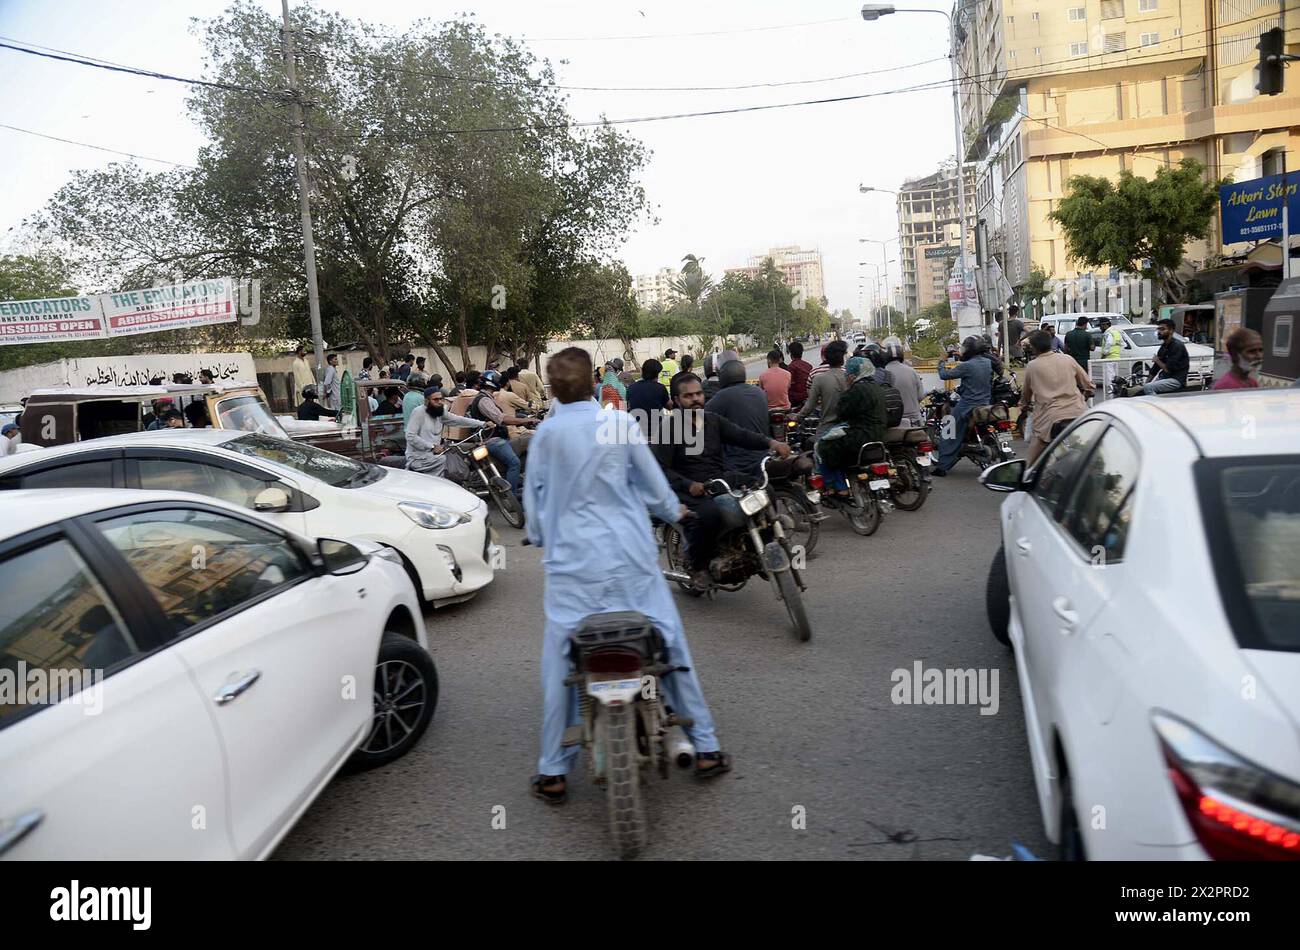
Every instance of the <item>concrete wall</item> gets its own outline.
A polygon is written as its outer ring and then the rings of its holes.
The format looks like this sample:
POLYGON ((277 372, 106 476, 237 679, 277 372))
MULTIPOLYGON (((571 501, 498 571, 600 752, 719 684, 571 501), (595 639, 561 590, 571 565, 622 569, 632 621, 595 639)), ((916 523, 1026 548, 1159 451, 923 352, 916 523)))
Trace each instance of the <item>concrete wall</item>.
POLYGON ((190 353, 186 354, 154 354, 138 356, 116 356, 61 360, 0 372, 0 402, 16 402, 34 389, 60 386, 135 385, 147 384, 151 379, 160 376, 169 381, 175 373, 188 373, 197 383, 199 371, 204 368, 212 371, 218 382, 252 381, 256 372, 253 359, 249 353, 190 353))

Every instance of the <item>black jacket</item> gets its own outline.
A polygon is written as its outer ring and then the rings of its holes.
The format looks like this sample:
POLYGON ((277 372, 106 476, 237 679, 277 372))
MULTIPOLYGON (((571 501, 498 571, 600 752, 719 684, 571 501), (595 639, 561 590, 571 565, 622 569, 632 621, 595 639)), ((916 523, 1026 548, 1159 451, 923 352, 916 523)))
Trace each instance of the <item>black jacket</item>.
POLYGON ((656 380, 649 380, 641 379, 627 387, 626 409, 630 412, 639 409, 648 414, 657 412, 669 407, 670 403, 667 389, 656 380))
MULTIPOLYGON (((1185 344, 1172 336, 1163 343, 1157 353, 1157 358, 1164 362, 1166 369, 1155 374, 1162 378, 1176 378, 1185 388, 1189 367, 1189 357, 1185 344)), ((1158 369, 1153 365, 1152 370, 1158 369)))
MULTIPOLYGON (((724 387, 706 403, 706 411, 714 413, 734 423, 744 429, 766 436, 770 429, 769 413, 766 396, 761 388, 741 382, 724 387)), ((743 472, 756 474, 762 459, 767 453, 766 442, 761 450, 735 445, 727 445, 724 450, 724 457, 728 468, 743 472)))
POLYGON ((297 407, 297 419, 305 421, 317 421, 322 417, 336 418, 338 411, 321 407, 317 401, 305 400, 297 407))
MULTIPOLYGON (((685 496, 691 482, 707 483, 710 479, 723 477, 727 470, 724 445, 733 445, 753 449, 768 448, 770 440, 766 436, 744 429, 725 418, 706 410, 704 414, 702 451, 692 453, 683 434, 653 448, 670 485, 681 496, 685 496)), ((674 433, 682 423, 674 419, 674 433)), ((699 443, 691 439, 692 444, 698 448, 699 443)))

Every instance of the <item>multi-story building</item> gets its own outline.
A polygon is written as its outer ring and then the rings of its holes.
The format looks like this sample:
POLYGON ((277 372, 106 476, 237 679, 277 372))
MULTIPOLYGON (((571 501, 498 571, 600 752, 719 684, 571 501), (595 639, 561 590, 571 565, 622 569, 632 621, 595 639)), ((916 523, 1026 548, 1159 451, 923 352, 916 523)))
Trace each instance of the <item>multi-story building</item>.
POLYGON ((650 274, 639 275, 634 278, 634 295, 639 306, 645 309, 667 309, 682 296, 674 290, 672 285, 680 276, 680 271, 666 267, 650 274))
MULTIPOLYGON (((1290 71, 1284 95, 1263 98, 1254 90, 1259 34, 1278 25, 1283 13, 1283 0, 959 0, 954 15, 961 89, 961 112, 968 159, 978 167, 976 218, 984 223, 988 250, 997 257, 1011 286, 1024 282, 1035 264, 1056 279, 1079 276, 1079 265, 1069 259, 1062 230, 1048 217, 1067 193, 1072 176, 1087 175, 1115 178, 1124 169, 1146 178, 1188 156, 1206 165, 1208 178, 1251 179, 1279 171, 1300 121, 1300 80, 1290 71)), ((1221 247, 1217 219, 1203 240, 1189 242, 1185 255, 1195 266, 1220 253, 1237 253, 1248 246, 1221 247)), ((1285 0, 1288 51, 1300 37, 1300 1, 1285 0)))
MULTIPOLYGON (((944 247, 953 249, 941 259, 944 266, 944 290, 940 299, 946 299, 946 279, 961 242, 960 199, 957 189, 957 177, 954 164, 946 164, 935 173, 924 177, 905 181, 899 189, 897 201, 904 312, 910 315, 916 315, 929 304, 921 302, 923 296, 932 303, 930 284, 932 275, 928 264, 918 263, 922 248, 944 247), (927 284, 923 291, 921 285, 923 277, 927 284)), ((973 219, 971 215, 974 201, 975 171, 968 166, 966 176, 968 225, 973 219)), ((967 248, 973 253, 973 244, 967 248)))
POLYGON ((742 273, 754 278, 758 276, 766 259, 771 258, 787 285, 802 289, 806 298, 820 300, 825 303, 824 279, 822 255, 819 249, 805 250, 797 246, 772 247, 765 252, 749 256, 746 267, 727 268, 725 273, 742 273))

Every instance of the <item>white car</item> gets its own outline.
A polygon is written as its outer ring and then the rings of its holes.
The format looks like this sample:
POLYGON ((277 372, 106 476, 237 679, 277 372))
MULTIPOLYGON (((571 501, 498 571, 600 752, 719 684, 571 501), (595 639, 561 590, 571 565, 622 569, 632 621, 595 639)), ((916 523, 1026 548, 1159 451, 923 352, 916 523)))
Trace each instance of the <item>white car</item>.
MULTIPOLYGON (((1124 376, 1139 376, 1144 380, 1154 361, 1161 345, 1155 324, 1134 324, 1118 314, 1110 314, 1115 327, 1120 331, 1122 348, 1118 372, 1124 376)), ((1212 382, 1215 355, 1213 347, 1189 342, 1179 333, 1174 336, 1186 345, 1189 361, 1187 389, 1198 389, 1206 387, 1212 382)), ((1089 331, 1094 342, 1099 342, 1101 337, 1097 315, 1076 314, 1048 317, 1043 321, 1042 328, 1052 330, 1060 338, 1075 328, 1075 322, 1079 316, 1089 316, 1089 331)), ((1103 380, 1100 371, 1094 366, 1093 380, 1099 383, 1103 380)), ((1094 358, 1101 358, 1094 349, 1094 358)))
POLYGON ((440 606, 468 599, 492 580, 500 549, 490 539, 485 501, 445 479, 357 461, 299 442, 235 430, 173 429, 97 438, 0 461, 0 488, 113 487, 196 492, 253 510, 288 529, 310 537, 327 536, 362 537, 397 549, 417 590, 428 604, 440 606))
POLYGON ((1082 317, 1088 319, 1088 326, 1091 331, 1099 329, 1101 317, 1108 317, 1114 326, 1121 327, 1128 326, 1132 322, 1128 316, 1115 312, 1088 312, 1046 315, 1041 320, 1038 328, 1049 330, 1062 339, 1066 333, 1075 328, 1078 319, 1082 317))
POLYGON ((366 542, 308 541, 241 509, 185 493, 109 490, 16 491, 3 496, 6 515, 0 534, 0 575, 6 579, 5 605, 0 611, 0 856, 45 860, 265 858, 339 769, 382 765, 409 750, 425 730, 437 700, 437 680, 415 591, 391 550, 366 542))
POLYGON ((1100 859, 1300 858, 1300 391, 1258 390, 1109 401, 1076 420, 1028 471, 1022 459, 992 467, 980 477, 987 487, 1011 493, 1000 509, 1001 540, 988 580, 988 615, 994 634, 1014 647, 1032 766, 1046 833, 1066 857, 1100 859))

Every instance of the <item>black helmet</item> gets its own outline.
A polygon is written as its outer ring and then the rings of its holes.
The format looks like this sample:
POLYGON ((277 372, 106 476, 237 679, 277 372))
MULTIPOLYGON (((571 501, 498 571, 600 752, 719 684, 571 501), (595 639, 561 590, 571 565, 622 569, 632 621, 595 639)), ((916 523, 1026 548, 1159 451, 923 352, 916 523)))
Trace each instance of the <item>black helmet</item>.
POLYGON ((730 360, 723 363, 719 370, 719 382, 723 388, 746 382, 746 372, 744 364, 738 360, 730 360))
POLYGON ((887 345, 884 350, 886 363, 897 361, 902 362, 904 358, 903 348, 900 344, 895 342, 887 345))
POLYGON ((716 371, 715 366, 715 359, 714 354, 711 353, 705 357, 704 364, 704 370, 705 378, 709 378, 715 375, 716 371))
POLYGON ((318 398, 318 392, 315 385, 308 385, 302 390, 301 395, 303 399, 314 399, 318 398))
POLYGON ((962 339, 961 348, 963 357, 971 356, 979 354, 985 351, 986 345, 984 339, 980 336, 976 335, 972 335, 962 339))
POLYGON ((879 344, 874 342, 867 345, 864 352, 873 365, 879 368, 885 366, 886 360, 884 351, 879 344))

